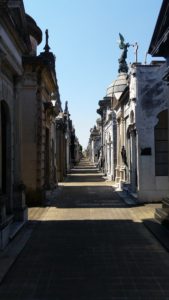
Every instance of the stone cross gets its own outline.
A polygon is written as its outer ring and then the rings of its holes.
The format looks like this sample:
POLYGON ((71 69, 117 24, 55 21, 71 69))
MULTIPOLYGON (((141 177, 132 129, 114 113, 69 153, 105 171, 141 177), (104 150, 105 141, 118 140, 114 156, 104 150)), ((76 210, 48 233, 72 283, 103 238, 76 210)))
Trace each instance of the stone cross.
POLYGON ((48 31, 48 30, 47 28, 45 32, 46 36, 46 45, 48 45, 49 36, 48 31))
POLYGON ((49 36, 48 29, 46 29, 45 32, 46 39, 46 43, 44 48, 45 52, 49 52, 50 48, 48 42, 49 44, 49 36))

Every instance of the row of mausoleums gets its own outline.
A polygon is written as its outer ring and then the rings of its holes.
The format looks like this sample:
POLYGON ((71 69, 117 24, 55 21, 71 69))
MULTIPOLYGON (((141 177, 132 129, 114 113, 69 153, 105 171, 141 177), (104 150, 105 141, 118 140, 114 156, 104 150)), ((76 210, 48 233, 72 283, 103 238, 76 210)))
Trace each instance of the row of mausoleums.
POLYGON ((27 219, 27 201, 33 205, 43 203, 47 191, 55 188, 58 182, 62 180, 73 164, 79 161, 81 149, 71 121, 67 101, 64 110, 62 108, 59 92, 55 68, 55 58, 48 44, 48 31, 46 31, 46 43, 43 52, 37 55, 37 46, 42 42, 42 32, 33 19, 25 13, 23 1, 4 0, 0 2, 0 112, 0 249, 4 247, 8 242, 13 226, 27 219))
POLYGON ((134 63, 127 69, 124 57, 127 47, 123 49, 122 55, 120 59, 119 73, 116 80, 108 87, 106 95, 99 103, 99 108, 97 111, 100 116, 96 123, 98 124, 91 129, 88 149, 88 153, 90 160, 101 168, 109 180, 112 180, 118 189, 125 190, 137 198, 139 202, 151 202, 160 201, 166 197, 169 191, 169 159, 168 126, 169 88, 168 84, 169 38, 169 5, 167 0, 164 0, 148 52, 154 56, 162 56, 167 59, 164 61, 154 61, 150 64, 144 64, 134 63), (161 22, 165 19, 165 22, 161 22))

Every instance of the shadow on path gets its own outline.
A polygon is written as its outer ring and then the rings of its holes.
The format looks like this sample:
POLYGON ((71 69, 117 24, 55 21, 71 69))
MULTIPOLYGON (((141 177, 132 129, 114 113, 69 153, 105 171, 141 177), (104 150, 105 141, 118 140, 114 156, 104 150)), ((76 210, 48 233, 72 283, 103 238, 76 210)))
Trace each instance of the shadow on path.
POLYGON ((131 300, 141 300, 150 299, 163 300, 168 299, 169 295, 168 283, 169 273, 169 254, 154 240, 149 232, 139 223, 135 223, 131 220, 124 220, 120 221, 45 221, 39 224, 33 234, 17 261, 8 274, 0 288, 0 299, 7 300, 65 300, 69 299, 78 300, 131 300))
POLYGON ((126 207, 126 204, 124 202, 117 193, 114 192, 112 187, 110 186, 65 186, 60 188, 59 196, 54 199, 50 204, 50 206, 55 206, 59 208, 113 208, 117 207, 119 208, 126 207))
MULTIPOLYGON (((37 222, 31 237, 15 263, 0 286, 0 299, 5 300, 153 300, 169 300, 169 254, 157 241, 141 222, 132 221, 132 214, 124 209, 122 216, 120 208, 127 207, 121 199, 113 190, 111 186, 103 185, 99 187, 100 181, 96 181, 95 186, 91 181, 87 181, 93 175, 84 172, 80 168, 80 172, 73 176, 69 176, 68 180, 59 189, 60 193, 55 198, 51 204, 51 207, 47 208, 41 222, 37 222), (70 220, 65 221, 65 212, 64 208, 95 208, 101 218, 103 218, 102 210, 96 208, 116 208, 115 213, 117 212, 117 220, 91 220, 90 209, 87 215, 88 219, 82 220, 70 220), (86 182, 82 185, 80 179, 78 182, 76 176, 80 178, 83 183, 82 177, 86 177, 86 182), (55 220, 60 216, 60 221, 55 220), (63 208, 58 210, 56 207, 63 208)), ((84 210, 76 210, 77 214, 84 210)), ((101 175, 95 177, 102 178, 101 175)), ((107 215, 109 210, 105 210, 107 215)))

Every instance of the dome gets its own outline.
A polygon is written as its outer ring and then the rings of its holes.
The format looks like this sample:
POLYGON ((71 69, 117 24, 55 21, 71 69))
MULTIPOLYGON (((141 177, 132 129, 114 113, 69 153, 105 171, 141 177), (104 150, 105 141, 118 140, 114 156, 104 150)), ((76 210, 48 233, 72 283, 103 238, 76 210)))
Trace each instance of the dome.
POLYGON ((113 92, 113 88, 115 81, 114 81, 108 86, 106 96, 108 97, 112 97, 113 92))
POLYGON ((34 37, 38 44, 40 44, 42 40, 42 32, 41 30, 37 25, 35 21, 32 17, 27 14, 26 13, 26 17, 28 26, 28 31, 31 36, 34 37))
POLYGON ((112 83, 107 89, 107 96, 112 97, 114 96, 118 101, 120 97, 128 84, 128 77, 127 73, 124 73, 120 72, 116 80, 112 82, 112 83))

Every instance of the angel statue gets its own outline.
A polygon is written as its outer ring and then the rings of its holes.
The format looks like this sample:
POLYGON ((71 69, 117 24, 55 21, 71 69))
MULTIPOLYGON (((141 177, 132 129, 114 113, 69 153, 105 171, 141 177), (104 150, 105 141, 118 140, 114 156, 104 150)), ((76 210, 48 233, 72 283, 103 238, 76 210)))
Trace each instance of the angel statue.
POLYGON ((119 63, 119 68, 118 72, 120 73, 122 72, 127 73, 128 71, 128 67, 126 61, 128 48, 130 45, 129 43, 125 43, 125 40, 123 36, 121 36, 123 35, 119 33, 120 40, 119 41, 119 48, 123 50, 120 58, 118 59, 119 63))

